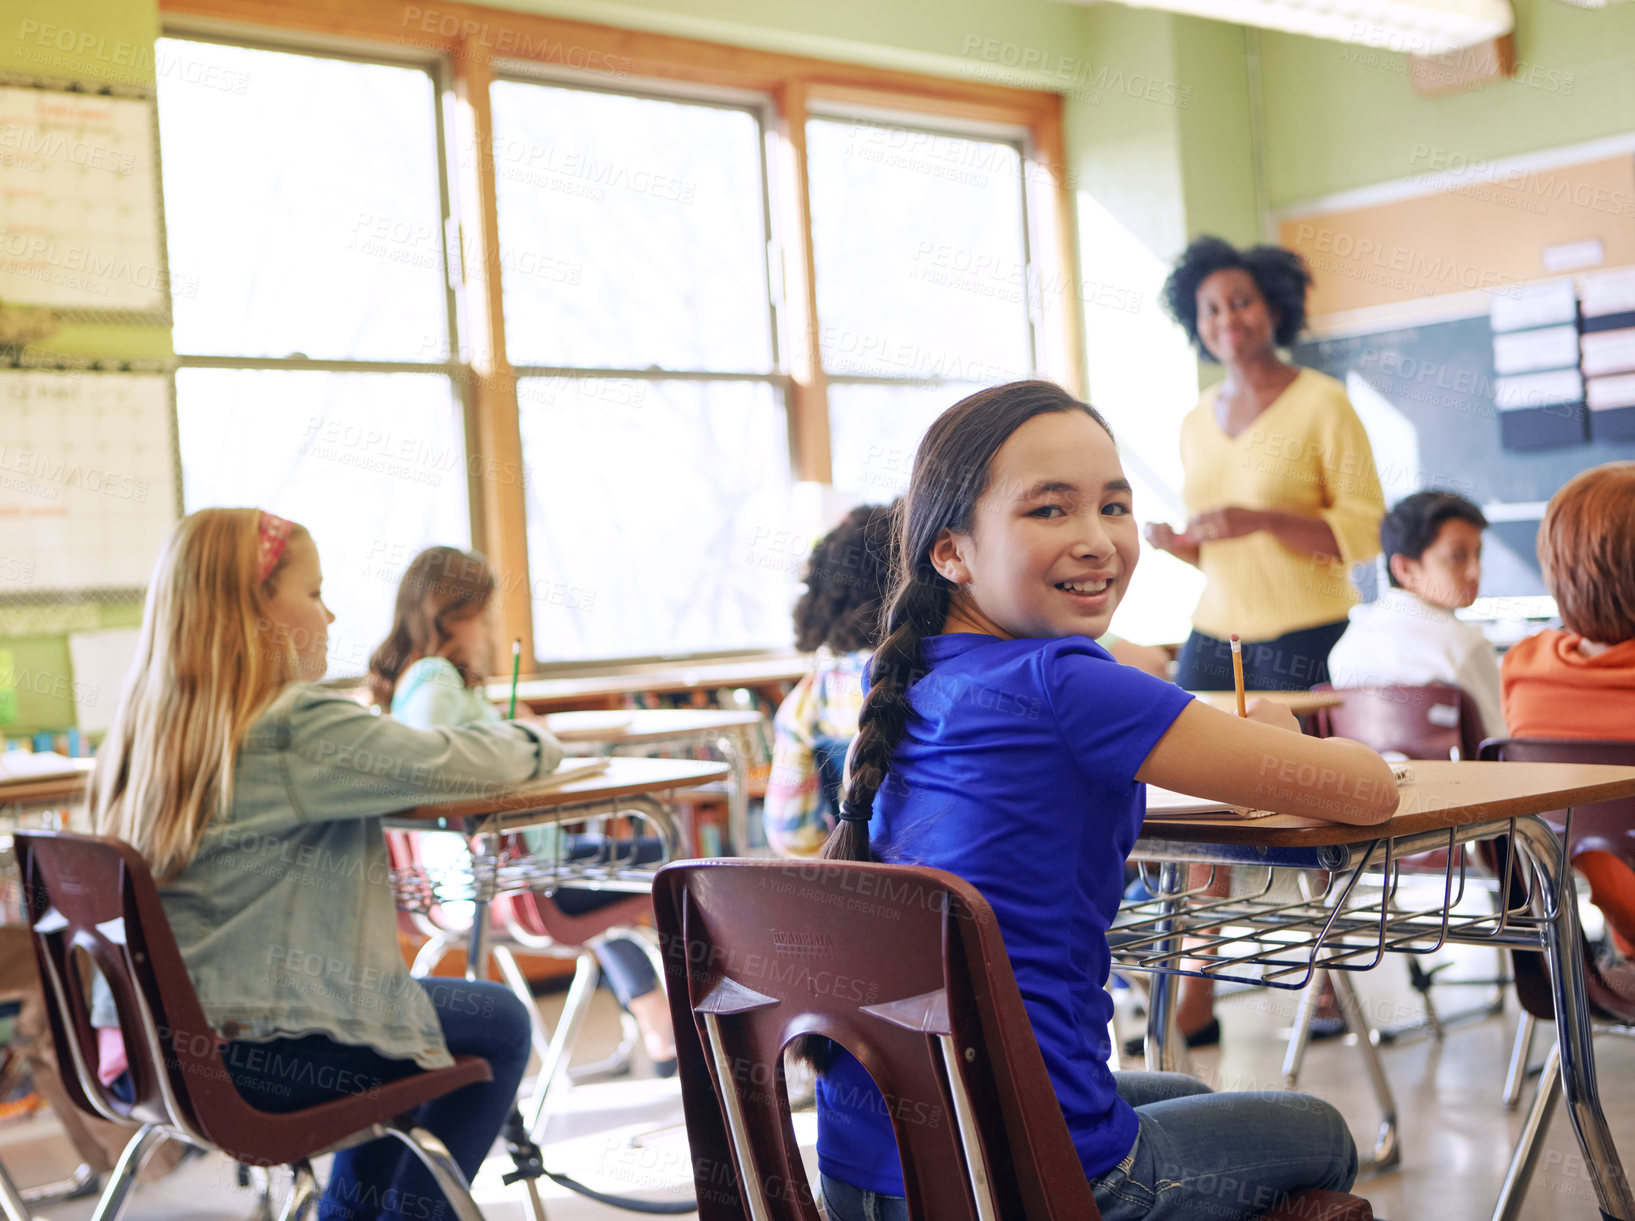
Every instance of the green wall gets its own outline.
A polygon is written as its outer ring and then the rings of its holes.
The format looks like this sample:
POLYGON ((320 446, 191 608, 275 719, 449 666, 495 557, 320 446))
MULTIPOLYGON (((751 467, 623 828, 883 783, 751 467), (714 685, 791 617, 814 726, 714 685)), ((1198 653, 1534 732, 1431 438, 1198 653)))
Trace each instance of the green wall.
POLYGON ((1271 207, 1279 208, 1335 192, 1430 172, 1437 153, 1484 160, 1553 148, 1635 130, 1635 4, 1585 10, 1556 0, 1515 0, 1517 78, 1438 98, 1420 98, 1412 92, 1404 56, 1289 35, 1261 35, 1267 192, 1271 207))
POLYGON ((493 0, 493 6, 784 52, 965 78, 1043 82, 1047 78, 1040 65, 1078 54, 1084 10, 1058 0, 728 0, 493 0), (1032 71, 1020 72, 1024 59, 1032 71))
MULTIPOLYGON (((152 87, 155 81, 154 41, 160 28, 156 0, 8 0, 0 45, 0 71, 17 76, 101 82, 121 86, 152 87)), ((140 601, 117 604, 59 603, 0 606, 0 651, 11 654, 11 686, 15 693, 16 720, 0 724, 0 736, 20 736, 40 729, 61 730, 74 723, 74 691, 66 633, 139 624, 140 601)), ((117 359, 164 358, 172 352, 167 328, 66 324, 39 346, 43 355, 59 353, 117 359)), ((115 692, 80 689, 80 699, 111 705, 115 692)), ((11 698, 0 697, 8 712, 11 698)))

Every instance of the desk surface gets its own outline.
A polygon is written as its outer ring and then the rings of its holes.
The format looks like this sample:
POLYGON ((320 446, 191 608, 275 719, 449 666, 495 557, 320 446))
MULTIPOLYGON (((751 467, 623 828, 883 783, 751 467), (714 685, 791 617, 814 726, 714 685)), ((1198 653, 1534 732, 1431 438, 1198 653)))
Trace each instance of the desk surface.
POLYGON ((727 732, 760 724, 761 716, 756 712, 701 709, 618 709, 552 713, 545 720, 551 733, 564 743, 597 743, 626 744, 662 741, 727 732))
MULTIPOLYGON (((759 685, 797 680, 811 670, 811 658, 797 654, 739 662, 704 663, 630 670, 624 673, 576 678, 525 680, 518 684, 518 700, 530 703, 556 703, 646 692, 668 692, 759 685)), ((499 703, 509 700, 510 681, 497 681, 487 684, 487 697, 499 703)))
MULTIPOLYGON (((1246 700, 1263 698, 1284 704, 1297 715, 1325 708, 1335 707, 1344 703, 1343 693, 1337 692, 1285 691, 1246 691, 1246 700)), ((1232 691, 1192 692, 1194 697, 1223 711, 1236 712, 1236 694, 1232 691)))
POLYGON ((74 759, 75 771, 71 774, 32 778, 11 779, 0 781, 0 804, 24 803, 29 804, 75 800, 82 796, 94 765, 94 758, 74 759))
POLYGON ((1400 786, 1399 810, 1386 822, 1370 826, 1330 823, 1288 815, 1276 815, 1250 820, 1231 818, 1148 819, 1141 836, 1179 842, 1288 847, 1314 847, 1332 844, 1357 844, 1457 826, 1510 819, 1593 802, 1635 797, 1635 767, 1554 763, 1414 761, 1413 780, 1400 786))
POLYGON ((623 798, 668 792, 726 779, 730 770, 726 764, 712 761, 632 758, 613 758, 606 771, 548 789, 524 786, 494 790, 492 794, 461 801, 420 806, 387 816, 393 820, 483 817, 492 814, 551 810, 571 806, 590 806, 623 798))

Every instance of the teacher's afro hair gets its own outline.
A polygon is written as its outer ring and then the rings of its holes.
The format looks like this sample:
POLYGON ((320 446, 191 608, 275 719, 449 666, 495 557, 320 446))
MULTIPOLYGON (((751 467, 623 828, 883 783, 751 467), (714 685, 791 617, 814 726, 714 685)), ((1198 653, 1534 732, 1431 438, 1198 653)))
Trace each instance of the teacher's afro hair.
POLYGON ((1204 359, 1215 360, 1201 341, 1197 327, 1197 293, 1200 285, 1213 273, 1228 269, 1242 269, 1252 277, 1275 319, 1274 342, 1281 347, 1289 347, 1302 330, 1306 319, 1306 295, 1314 280, 1301 255, 1280 246, 1262 245, 1240 250, 1219 237, 1205 235, 1195 239, 1181 255, 1163 287, 1162 298, 1167 311, 1181 326, 1204 359))

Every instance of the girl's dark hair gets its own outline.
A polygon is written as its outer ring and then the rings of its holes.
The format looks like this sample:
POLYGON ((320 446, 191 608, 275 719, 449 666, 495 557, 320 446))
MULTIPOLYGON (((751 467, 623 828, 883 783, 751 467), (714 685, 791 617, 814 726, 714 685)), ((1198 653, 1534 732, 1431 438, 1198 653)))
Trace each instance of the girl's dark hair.
POLYGON ((1263 244, 1241 251, 1221 238, 1207 235, 1196 238, 1181 255, 1163 287, 1161 295, 1167 312, 1183 328, 1203 359, 1218 363, 1202 342, 1197 329, 1197 292, 1203 281, 1216 272, 1229 269, 1241 269, 1250 275, 1275 318, 1274 342, 1281 347, 1289 347, 1303 330, 1306 319, 1306 296, 1314 279, 1300 254, 1282 247, 1263 244))
MULTIPOLYGON (((1052 412, 1083 411, 1106 430, 1107 423, 1094 409, 1048 381, 1021 381, 986 389, 957 402, 933 423, 918 447, 906 497, 896 514, 897 536, 893 559, 894 577, 884 622, 885 635, 869 664, 870 689, 859 717, 859 733, 851 749, 849 782, 844 795, 842 814, 870 811, 908 722, 908 690, 923 672, 922 638, 943 632, 954 586, 934 569, 929 553, 944 530, 966 534, 972 527, 976 503, 989 486, 989 466, 995 454, 1019 427, 1036 416, 1052 412)), ((871 860, 867 821, 843 817, 822 848, 824 859, 871 860)))
MULTIPOLYGON (((403 576, 397 596, 391 632, 370 658, 367 686, 373 702, 389 710, 398 680, 412 662, 436 654, 448 638, 447 625, 485 612, 497 585, 492 571, 483 556, 445 545, 422 550, 410 563, 403 576)), ((474 672, 465 661, 453 662, 467 686, 476 686, 484 676, 474 672)))
POLYGON ((794 606, 795 644, 801 652, 811 652, 824 645, 837 652, 849 653, 872 648, 879 636, 880 613, 891 580, 891 552, 896 501, 891 506, 865 505, 854 509, 812 548, 804 578, 806 589, 794 606))

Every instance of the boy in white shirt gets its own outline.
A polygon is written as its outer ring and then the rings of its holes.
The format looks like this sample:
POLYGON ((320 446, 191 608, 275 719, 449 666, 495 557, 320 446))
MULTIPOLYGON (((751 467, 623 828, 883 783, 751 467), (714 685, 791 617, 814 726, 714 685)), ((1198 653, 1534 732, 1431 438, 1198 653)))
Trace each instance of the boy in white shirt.
POLYGON ((1329 656, 1331 683, 1337 687, 1449 683, 1461 687, 1479 709, 1484 737, 1505 737, 1497 655, 1478 628, 1457 619, 1452 611, 1470 605, 1476 599, 1481 573, 1482 532, 1489 523, 1477 505, 1462 496, 1442 491, 1421 491, 1404 498, 1381 520, 1380 535, 1391 586, 1377 601, 1352 609, 1348 628, 1329 656))

